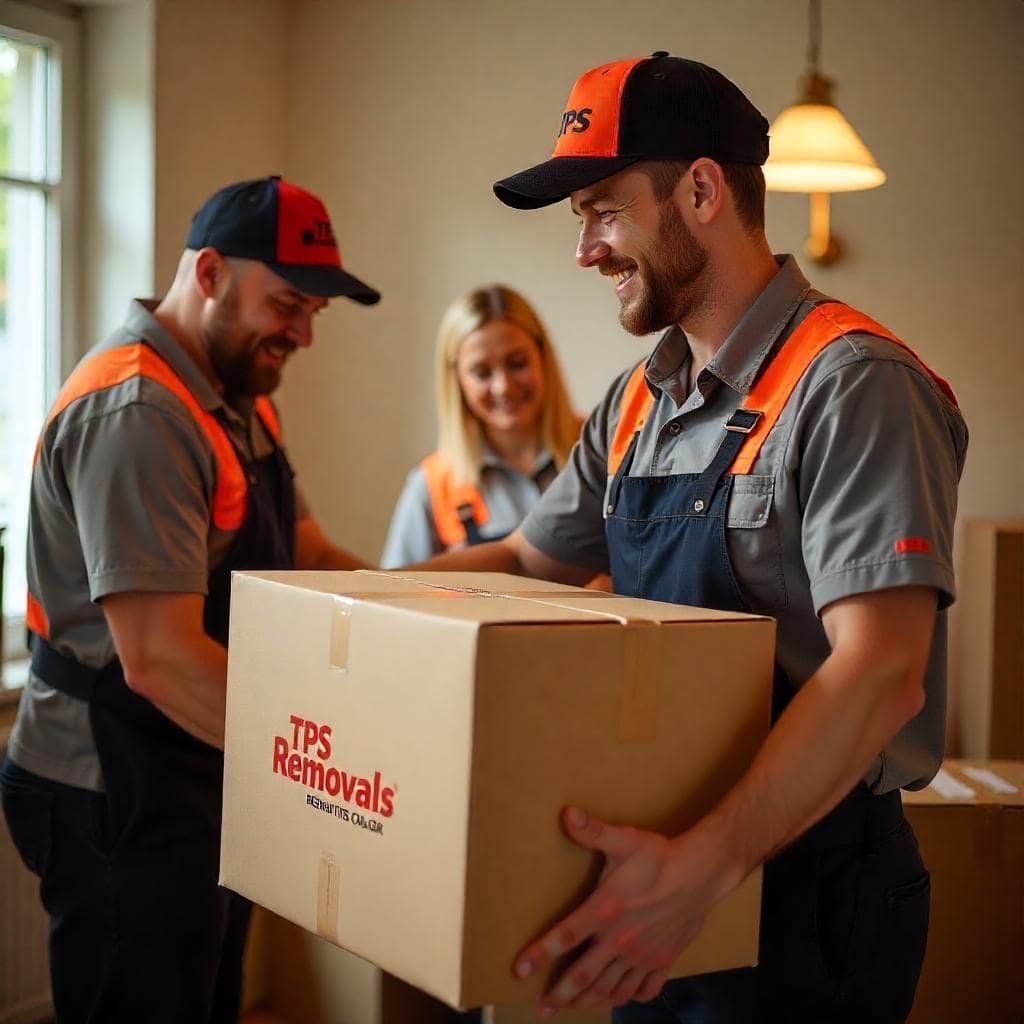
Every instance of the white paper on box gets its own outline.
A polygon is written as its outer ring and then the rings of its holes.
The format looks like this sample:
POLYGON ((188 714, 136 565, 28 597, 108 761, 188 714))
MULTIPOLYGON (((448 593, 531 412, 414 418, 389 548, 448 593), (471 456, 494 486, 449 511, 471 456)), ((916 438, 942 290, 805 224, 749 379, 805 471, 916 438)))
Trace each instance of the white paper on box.
POLYGON ((940 768, 929 788, 933 789, 946 799, 970 799, 976 796, 975 790, 959 781, 944 768, 940 768))
POLYGON ((963 769, 963 773, 973 780, 986 787, 992 792, 1004 795, 1010 795, 1020 792, 1017 787, 989 769, 980 768, 968 766, 963 769))

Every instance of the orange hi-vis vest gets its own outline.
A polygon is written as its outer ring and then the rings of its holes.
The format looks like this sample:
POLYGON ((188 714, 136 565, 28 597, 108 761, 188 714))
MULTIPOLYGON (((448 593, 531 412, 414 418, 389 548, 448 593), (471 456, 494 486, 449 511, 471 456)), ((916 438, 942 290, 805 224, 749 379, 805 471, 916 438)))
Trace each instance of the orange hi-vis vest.
MULTIPOLYGON (((897 344, 914 356, 950 401, 956 406, 956 399, 948 383, 928 368, 906 344, 873 319, 842 303, 827 302, 815 307, 795 329, 765 369, 739 407, 757 418, 727 471, 736 475, 749 474, 766 438, 774 426, 797 384, 811 363, 830 343, 847 334, 862 333, 884 338, 897 344)), ((635 435, 640 431, 653 404, 653 397, 645 379, 646 364, 642 362, 635 369, 625 385, 620 404, 620 415, 608 455, 608 475, 614 477, 635 435)))
POLYGON ((466 524, 474 524, 477 528, 488 521, 489 515, 485 502, 478 488, 472 484, 456 482, 452 465, 447 455, 440 451, 436 451, 423 460, 420 467, 424 475, 429 497, 431 512, 438 537, 446 548, 450 548, 463 545, 470 539, 466 524))
MULTIPOLYGON (((217 470, 211 513, 212 524, 220 530, 231 531, 240 529, 246 513, 248 486, 245 472, 236 450, 224 428, 213 414, 203 408, 171 365, 147 344, 137 342, 103 351, 83 361, 72 373, 62 388, 48 416, 35 451, 34 463, 38 459, 43 434, 57 416, 79 399, 138 377, 151 379, 165 388, 181 401, 199 426, 214 452, 217 470)), ((45 611, 37 598, 30 593, 27 597, 26 627, 45 639, 49 639, 49 624, 45 611)), ((276 443, 280 444, 281 434, 278 418, 270 400, 263 395, 255 400, 255 408, 262 422, 276 443)))

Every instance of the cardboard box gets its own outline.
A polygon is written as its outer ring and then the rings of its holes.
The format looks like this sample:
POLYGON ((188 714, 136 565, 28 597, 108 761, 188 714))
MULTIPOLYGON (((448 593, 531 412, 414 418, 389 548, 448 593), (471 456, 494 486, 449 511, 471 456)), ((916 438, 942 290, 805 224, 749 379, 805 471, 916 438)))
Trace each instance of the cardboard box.
POLYGON ((970 758, 1024 759, 1024 520, 975 520, 965 524, 963 570, 960 574, 960 594, 957 604, 956 669, 952 693, 957 753, 970 758))
POLYGON ((906 814, 917 835, 932 881, 931 918, 926 956, 910 1022, 914 1024, 1021 1024, 1024 1012, 1024 762, 948 760, 933 785, 919 792, 903 793, 906 814))
MULTIPOLYGON (((257 969, 262 974, 260 1007, 281 1024, 461 1024, 457 1011, 362 959, 257 906, 253 922, 260 926, 254 938, 263 942, 262 954, 257 969)), ((485 1007, 482 1015, 484 1024, 543 1024, 532 1005, 485 1007)), ((560 1012, 559 1024, 611 1024, 610 1009, 560 1012)))
MULTIPOLYGON (((676 834, 709 810, 745 770, 769 729, 774 629, 771 619, 649 602, 507 576, 459 573, 236 573, 233 584, 226 729, 221 883, 454 1006, 529 1002, 548 986, 550 976, 518 981, 510 971, 518 950, 574 907, 596 881, 601 859, 571 843, 560 828, 560 810, 571 802, 612 820, 676 834)), ((761 878, 756 872, 713 911, 700 937, 675 964, 678 975, 753 964, 757 956, 761 878)))

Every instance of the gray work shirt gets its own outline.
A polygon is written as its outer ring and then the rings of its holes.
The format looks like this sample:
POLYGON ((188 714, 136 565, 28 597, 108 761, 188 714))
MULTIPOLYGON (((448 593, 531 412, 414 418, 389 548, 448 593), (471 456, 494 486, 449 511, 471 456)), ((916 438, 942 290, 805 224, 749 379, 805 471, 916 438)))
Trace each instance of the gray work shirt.
MULTIPOLYGON (((479 528, 483 540, 497 539, 506 536, 519 526, 525 516, 558 473, 552 455, 545 449, 538 456, 531 475, 527 476, 505 462, 490 448, 484 451, 478 489, 488 511, 488 521, 479 528)), ((380 564, 384 568, 393 568, 425 560, 446 550, 436 528, 426 478, 421 465, 417 466, 409 474, 396 504, 380 564)))
MULTIPOLYGON (((866 777, 875 792, 925 785, 940 764, 944 746, 946 686, 946 608, 954 596, 952 553, 957 487, 969 439, 965 422, 918 361, 898 344, 855 332, 835 341, 820 353, 799 382, 747 475, 736 475, 727 515, 727 548, 741 590, 753 611, 777 618, 777 660, 797 687, 812 675, 831 651, 819 614, 824 606, 841 598, 891 587, 922 585, 939 591, 940 609, 925 681, 926 706, 891 743, 866 777), (929 550, 902 550, 905 539, 926 539, 929 550)), ((642 428, 629 474, 651 477, 703 471, 722 441, 724 423, 750 389, 767 359, 824 296, 812 290, 792 257, 782 257, 779 270, 699 376, 693 393, 686 391, 691 355, 685 333, 675 326, 662 337, 647 363, 646 379, 656 401, 642 428)), ((629 370, 616 380, 587 422, 567 466, 522 525, 529 542, 556 560, 606 573, 609 566, 603 519, 606 502, 608 452, 629 370)))
MULTIPOLYGON (((206 594, 209 573, 227 554, 236 532, 214 528, 210 513, 218 469, 214 453, 203 430, 179 399, 156 381, 135 377, 75 400, 44 428, 32 477, 27 564, 29 590, 45 607, 53 646, 90 667, 102 667, 115 655, 112 638, 98 601, 108 594, 135 591, 206 594)), ((45 778, 91 790, 103 790, 103 780, 85 702, 62 693, 30 674, 9 743, 9 755, 16 764, 45 778)), ((203 409, 213 413, 246 458, 259 458, 274 449, 251 400, 225 401, 175 339, 150 314, 156 302, 132 301, 124 325, 88 355, 141 341, 153 348, 178 374, 203 409)), ((297 517, 309 512, 297 492, 297 517)))

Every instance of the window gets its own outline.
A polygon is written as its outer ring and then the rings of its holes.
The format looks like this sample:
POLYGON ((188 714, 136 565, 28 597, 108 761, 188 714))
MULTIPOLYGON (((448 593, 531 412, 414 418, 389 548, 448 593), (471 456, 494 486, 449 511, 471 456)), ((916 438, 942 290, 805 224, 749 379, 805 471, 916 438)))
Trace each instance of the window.
POLYGON ((47 407, 60 382, 66 271, 65 248, 69 198, 64 172, 65 134, 63 103, 65 34, 73 24, 61 25, 54 16, 28 7, 12 13, 10 3, 0 5, 0 524, 4 557, 2 597, 4 658, 10 660, 24 655, 25 562, 24 556, 29 483, 34 447, 47 407), (43 29, 64 28, 62 33, 40 34, 43 29))

